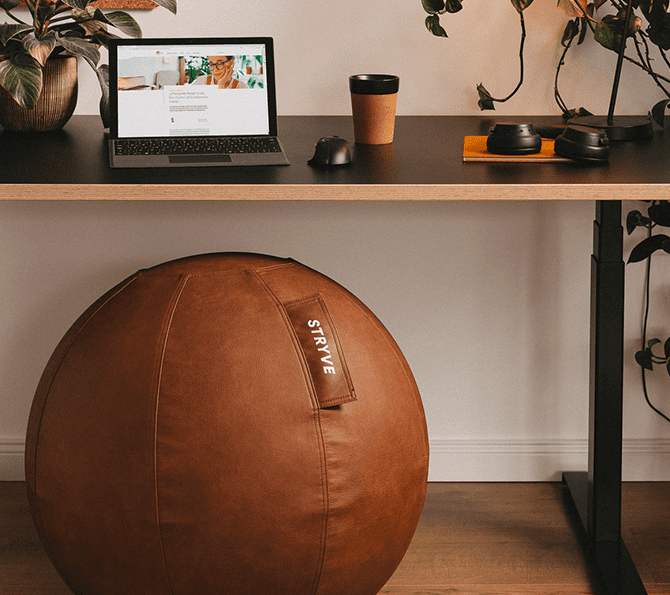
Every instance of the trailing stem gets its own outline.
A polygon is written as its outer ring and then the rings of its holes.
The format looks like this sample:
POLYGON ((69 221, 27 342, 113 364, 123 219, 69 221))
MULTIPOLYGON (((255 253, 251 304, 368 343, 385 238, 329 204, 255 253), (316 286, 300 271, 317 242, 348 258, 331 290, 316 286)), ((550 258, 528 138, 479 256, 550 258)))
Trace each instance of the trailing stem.
POLYGON ((570 111, 561 96, 559 91, 558 82, 560 71, 565 62, 565 57, 572 44, 573 41, 576 35, 571 35, 564 45, 564 49, 561 55, 556 71, 554 85, 554 99, 564 115, 570 111))
MULTIPOLYGON (((645 288, 645 296, 644 317, 642 333, 642 344, 641 349, 644 350, 647 346, 647 334, 650 305, 650 288, 651 266, 651 256, 648 257, 646 265, 645 288)), ((670 418, 652 404, 648 392, 646 377, 647 368, 643 365, 641 369, 642 385, 644 397, 649 407, 656 413, 670 423, 670 418)), ((653 224, 648 226, 648 237, 651 237, 653 224)))
POLYGON ((522 86, 524 79, 524 48, 526 37, 526 31, 525 20, 523 12, 519 11, 521 30, 521 36, 519 52, 520 75, 518 83, 512 92, 506 98, 493 98, 480 82, 477 88, 480 98, 478 103, 481 110, 486 110, 494 109, 493 102, 503 103, 512 98, 522 86))
POLYGON ((495 101, 505 102, 514 96, 523 84, 524 76, 524 48, 526 37, 526 33, 525 20, 523 12, 519 12, 521 30, 521 34, 519 54, 520 75, 518 84, 512 92, 504 99, 498 99, 495 101))

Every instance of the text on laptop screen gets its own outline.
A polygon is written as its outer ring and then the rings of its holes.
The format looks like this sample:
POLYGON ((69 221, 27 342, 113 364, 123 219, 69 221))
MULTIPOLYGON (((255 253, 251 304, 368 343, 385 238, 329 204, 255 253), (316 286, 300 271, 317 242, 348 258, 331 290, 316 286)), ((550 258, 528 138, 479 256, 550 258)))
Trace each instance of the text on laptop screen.
POLYGON ((118 134, 119 138, 130 137, 264 135, 269 133, 268 108, 268 92, 266 78, 266 53, 264 44, 196 44, 174 47, 159 45, 122 45, 118 47, 118 134))

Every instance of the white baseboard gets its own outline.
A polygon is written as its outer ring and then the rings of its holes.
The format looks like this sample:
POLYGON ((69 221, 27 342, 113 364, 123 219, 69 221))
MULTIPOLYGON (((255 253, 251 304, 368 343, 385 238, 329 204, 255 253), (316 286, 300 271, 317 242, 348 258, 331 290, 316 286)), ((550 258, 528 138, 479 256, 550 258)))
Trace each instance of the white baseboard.
POLYGON ((22 481, 25 479, 24 465, 25 441, 23 438, 4 438, 0 437, 0 481, 22 481))
MULTIPOLYGON (((430 462, 429 481, 462 482, 515 482, 560 481, 563 471, 585 471, 588 466, 588 445, 586 439, 525 440, 459 439, 435 439, 430 441, 430 462)), ((670 439, 624 439, 623 456, 623 480, 628 481, 670 481, 670 439)), ((0 438, 0 481, 24 481, 24 438, 0 438)))
MULTIPOLYGON (((429 481, 472 481, 491 482, 560 481, 563 471, 586 471, 588 467, 588 439, 524 440, 463 439, 435 439, 430 441, 430 460, 429 481)), ((670 440, 664 439, 624 439, 622 474, 624 481, 670 481, 670 440)))

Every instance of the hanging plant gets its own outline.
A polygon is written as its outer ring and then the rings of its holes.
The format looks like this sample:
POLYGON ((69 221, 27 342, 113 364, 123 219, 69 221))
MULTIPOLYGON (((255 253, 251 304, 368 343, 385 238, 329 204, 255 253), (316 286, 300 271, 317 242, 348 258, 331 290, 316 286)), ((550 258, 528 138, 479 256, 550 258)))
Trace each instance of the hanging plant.
POLYGON ((642 369, 642 383, 645 400, 654 411, 670 423, 670 418, 651 402, 648 392, 646 380, 646 371, 654 371, 654 366, 663 366, 670 377, 670 338, 663 340, 659 338, 654 338, 647 340, 647 334, 650 303, 651 261, 653 253, 664 252, 670 254, 670 236, 663 233, 655 233, 655 229, 659 227, 670 227, 670 201, 651 201, 645 214, 636 209, 628 213, 626 222, 627 234, 632 234, 639 226, 647 229, 647 237, 636 245, 630 252, 628 263, 646 262, 645 299, 643 333, 640 350, 636 352, 635 359, 642 369))
MULTIPOLYGON (((562 99, 558 86, 559 74, 568 50, 575 45, 580 45, 590 33, 599 45, 614 52, 618 52, 622 36, 632 40, 632 51, 627 53, 624 58, 647 73, 668 98, 655 105, 651 111, 655 120, 662 125, 666 106, 670 103, 670 60, 666 54, 670 47, 670 15, 668 11, 670 0, 634 0, 630 17, 626 23, 626 2, 622 0, 558 0, 558 11, 570 18, 563 31, 560 42, 564 49, 556 68, 554 91, 555 99, 565 118, 590 113, 583 108, 570 109, 562 99), (606 7, 611 11, 597 17, 606 7), (666 74, 658 69, 667 69, 666 74)), ((495 103, 505 102, 515 95, 523 83, 523 56, 526 31, 524 12, 534 0, 511 0, 512 5, 519 15, 521 26, 521 39, 519 56, 520 66, 519 82, 512 92, 504 98, 494 98, 481 83, 477 87, 480 110, 495 110, 495 103)), ((428 13, 425 23, 428 30, 435 36, 449 37, 440 20, 444 15, 458 13, 463 7, 463 0, 422 0, 423 9, 428 13)))
MULTIPOLYGON (((479 99, 478 104, 481 110, 493 110, 496 102, 500 103, 508 101, 516 94, 523 84, 524 70, 524 47, 526 35, 525 21, 523 11, 532 4, 533 0, 510 0, 519 14, 521 30, 521 37, 519 54, 520 70, 519 80, 513 91, 504 98, 494 98, 481 82, 477 86, 479 99)), ((461 0, 426 0, 422 0, 424 10, 429 13, 425 21, 426 28, 436 36, 449 37, 440 23, 440 16, 448 13, 452 14, 458 12, 463 8, 461 0)))

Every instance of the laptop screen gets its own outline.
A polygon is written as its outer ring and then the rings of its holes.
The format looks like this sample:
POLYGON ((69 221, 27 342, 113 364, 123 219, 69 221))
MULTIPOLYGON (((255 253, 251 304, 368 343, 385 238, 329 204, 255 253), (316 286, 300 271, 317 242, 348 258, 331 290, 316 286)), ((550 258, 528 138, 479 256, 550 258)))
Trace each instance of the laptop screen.
POLYGON ((256 38, 169 40, 145 39, 136 40, 117 40, 110 47, 110 104, 112 112, 111 134, 117 138, 142 137, 276 135, 276 106, 275 102, 272 42, 271 38, 256 38))

